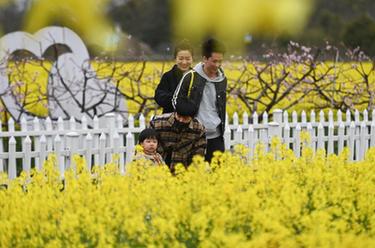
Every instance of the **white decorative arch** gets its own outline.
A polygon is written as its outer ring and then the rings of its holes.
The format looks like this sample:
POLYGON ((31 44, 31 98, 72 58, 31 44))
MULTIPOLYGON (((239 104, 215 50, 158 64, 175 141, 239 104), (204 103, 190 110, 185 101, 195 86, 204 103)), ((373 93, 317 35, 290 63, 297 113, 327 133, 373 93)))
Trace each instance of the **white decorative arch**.
POLYGON ((41 29, 33 35, 20 31, 7 34, 0 39, 0 93, 6 108, 15 120, 19 120, 23 115, 28 119, 32 118, 33 114, 21 109, 21 107, 9 87, 8 75, 7 71, 9 55, 18 50, 26 50, 35 55, 38 59, 42 59, 43 54, 49 47, 57 44, 61 44, 70 48, 71 52, 59 55, 52 67, 48 82, 48 92, 50 97, 48 102, 49 106, 49 116, 54 119, 60 117, 67 118, 74 117, 80 120, 84 115, 92 120, 94 114, 101 115, 114 110, 120 113, 126 118, 127 108, 126 102, 124 96, 118 92, 110 81, 100 80, 96 79, 96 73, 92 68, 89 62, 90 58, 87 48, 79 36, 71 30, 65 27, 52 26, 41 29), (73 95, 78 99, 82 99, 82 94, 85 94, 85 107, 96 106, 93 110, 82 111, 82 102, 73 101, 73 95), (93 76, 84 85, 85 75, 88 71, 93 76), (108 92, 116 92, 116 94, 109 94, 108 92), (55 77, 58 71, 59 76, 55 77), (100 99, 101 102, 95 102, 100 99))
POLYGON ((71 30, 65 27, 59 27, 54 26, 50 27, 47 27, 40 30, 34 34, 34 37, 40 42, 41 50, 43 53, 51 46, 55 44, 63 44, 69 47, 76 58, 80 64, 90 59, 89 53, 86 47, 80 37, 75 33, 71 30))

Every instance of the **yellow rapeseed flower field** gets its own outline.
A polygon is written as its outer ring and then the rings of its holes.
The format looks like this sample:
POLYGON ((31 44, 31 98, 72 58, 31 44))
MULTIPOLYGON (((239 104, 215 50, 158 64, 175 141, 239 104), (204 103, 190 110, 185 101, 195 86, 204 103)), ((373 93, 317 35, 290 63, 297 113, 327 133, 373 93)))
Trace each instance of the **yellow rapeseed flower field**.
MULTIPOLYGON (((127 98, 129 112, 133 114, 141 113, 144 108, 151 110, 148 114, 153 114, 160 113, 160 110, 153 99, 154 92, 160 80, 162 74, 172 67, 172 62, 133 62, 129 63, 117 62, 93 62, 92 65, 97 74, 98 79, 110 78, 114 84, 118 86, 120 90, 127 98)), ((25 109, 42 117, 47 115, 47 102, 45 95, 47 91, 48 77, 48 72, 52 65, 49 61, 34 61, 30 60, 25 62, 8 64, 9 76, 15 91, 20 93, 19 101, 26 101, 25 109)), ((357 109, 362 110, 366 108, 365 103, 360 103, 359 99, 361 95, 375 90, 373 82, 375 79, 374 73, 367 73, 372 70, 372 63, 362 63, 359 71, 356 67, 360 64, 350 63, 338 63, 337 70, 330 70, 325 83, 323 83, 331 86, 322 86, 322 90, 330 93, 334 99, 340 99, 344 96, 339 93, 333 93, 339 90, 343 91, 356 93, 355 99, 346 98, 349 106, 354 105, 357 109), (362 72, 370 74, 367 79, 369 83, 363 88, 365 84, 359 82, 363 80, 362 72), (335 80, 334 85, 328 80, 335 80)), ((260 80, 253 76, 256 75, 254 65, 250 63, 246 64, 247 68, 246 72, 242 73, 244 64, 240 62, 226 62, 223 66, 228 78, 228 85, 247 92, 253 90, 252 86, 256 84, 260 80), (245 86, 243 81, 251 82, 251 84, 245 86), (242 77, 241 82, 237 81, 240 76, 242 77)), ((327 103, 327 100, 311 92, 297 104, 289 110, 295 110, 298 112, 305 110, 317 109, 320 103, 327 103)), ((228 95, 227 111, 230 117, 235 112, 241 114, 248 109, 235 92, 232 94, 228 95)), ((291 92, 288 96, 278 103, 276 107, 284 110, 290 103, 301 98, 302 92, 291 92)), ((327 67, 332 66, 329 62, 319 64, 314 77, 319 78, 327 71, 327 67)), ((264 110, 267 103, 273 99, 268 95, 258 100, 262 102, 258 107, 258 112, 264 110)), ((305 70, 302 65, 290 68, 291 74, 298 75, 305 70)), ((265 74, 263 80, 270 81, 269 75, 265 74)), ((256 98, 256 93, 253 94, 249 93, 249 97, 256 98)), ((275 71, 282 71, 281 64, 279 68, 275 67, 275 71)), ((308 77, 304 80, 310 80, 312 77, 308 77)), ((272 89, 277 85, 270 85, 272 89)))
POLYGON ((33 172, 31 179, 24 174, 9 183, 3 174, 0 184, 4 185, 0 190, 0 247, 365 247, 375 247, 375 241, 375 149, 370 149, 365 160, 356 163, 347 161, 347 150, 338 156, 332 155, 326 157, 322 150, 314 155, 306 148, 301 158, 296 158, 290 150, 278 149, 283 160, 275 160, 275 155, 258 152, 253 160, 249 162, 244 159, 245 147, 239 147, 232 153, 216 153, 211 164, 205 163, 201 157, 196 157, 187 171, 182 167, 177 168, 177 175, 172 176, 166 167, 156 167, 141 161, 128 164, 126 175, 120 175, 115 164, 108 164, 103 168, 95 168, 92 175, 85 170, 85 161, 80 156, 75 158, 77 172, 67 171, 64 185, 55 170, 54 158, 50 157, 41 172, 33 172))

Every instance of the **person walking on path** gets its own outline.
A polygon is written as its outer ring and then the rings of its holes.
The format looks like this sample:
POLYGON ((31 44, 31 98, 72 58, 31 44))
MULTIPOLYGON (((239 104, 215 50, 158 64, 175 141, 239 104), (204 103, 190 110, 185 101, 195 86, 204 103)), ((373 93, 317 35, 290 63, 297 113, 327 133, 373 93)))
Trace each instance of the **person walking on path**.
POLYGON ((181 99, 188 97, 199 107, 196 117, 206 128, 207 147, 205 157, 206 161, 210 162, 212 158, 214 151, 225 151, 224 140, 225 121, 226 111, 226 99, 227 79, 221 67, 225 51, 224 45, 218 40, 210 38, 203 43, 202 48, 202 62, 198 63, 193 69, 184 74, 184 75, 176 89, 172 100, 172 104, 176 104, 181 99))

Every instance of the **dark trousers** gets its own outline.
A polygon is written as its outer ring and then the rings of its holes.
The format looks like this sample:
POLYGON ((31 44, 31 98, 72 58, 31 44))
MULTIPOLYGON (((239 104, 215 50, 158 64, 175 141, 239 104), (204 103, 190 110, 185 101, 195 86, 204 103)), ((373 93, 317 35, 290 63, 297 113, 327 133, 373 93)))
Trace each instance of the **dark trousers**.
POLYGON ((215 151, 220 151, 224 152, 225 148, 224 144, 224 140, 223 136, 219 136, 219 137, 211 139, 207 139, 207 146, 206 150, 205 159, 206 161, 211 162, 211 160, 215 151))

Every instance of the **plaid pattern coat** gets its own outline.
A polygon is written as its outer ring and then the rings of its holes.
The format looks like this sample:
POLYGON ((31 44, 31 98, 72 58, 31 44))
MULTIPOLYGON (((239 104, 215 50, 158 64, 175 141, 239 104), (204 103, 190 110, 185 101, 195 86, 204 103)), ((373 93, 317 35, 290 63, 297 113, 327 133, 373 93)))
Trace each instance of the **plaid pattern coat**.
POLYGON ((159 135, 160 144, 158 150, 173 173, 176 164, 181 163, 187 168, 191 163, 194 155, 199 155, 204 156, 206 147, 206 141, 205 128, 197 119, 193 119, 188 125, 181 125, 175 118, 175 113, 169 113, 156 116, 150 121, 150 126, 156 130, 159 135))
POLYGON ((137 152, 139 153, 136 153, 133 159, 133 161, 140 160, 144 159, 147 160, 151 161, 154 165, 161 165, 165 164, 165 163, 162 157, 159 153, 156 152, 155 154, 151 155, 146 154, 142 152, 137 152))

